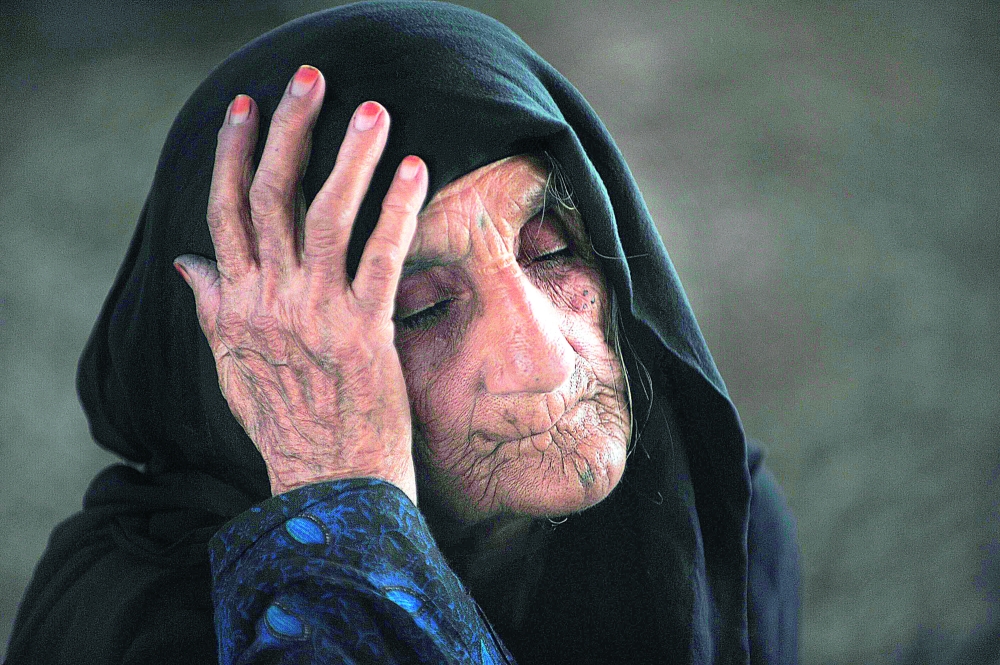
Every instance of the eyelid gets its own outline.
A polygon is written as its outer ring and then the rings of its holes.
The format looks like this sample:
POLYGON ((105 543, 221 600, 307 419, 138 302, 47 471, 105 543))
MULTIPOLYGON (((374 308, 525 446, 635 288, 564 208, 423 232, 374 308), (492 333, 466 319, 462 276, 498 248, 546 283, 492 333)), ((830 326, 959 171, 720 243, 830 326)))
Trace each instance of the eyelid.
POLYGON ((423 298, 417 299, 418 307, 407 311, 397 307, 395 312, 393 318, 397 320, 402 320, 411 317, 437 305, 442 302, 448 300, 455 300, 454 296, 439 290, 435 290, 434 294, 428 294, 423 298))
POLYGON ((552 249, 532 259, 532 261, 537 261, 557 256, 572 254, 572 245, 568 243, 561 247, 552 249))
POLYGON ((565 222, 556 204, 550 204, 534 215, 524 224, 518 238, 517 253, 520 257, 525 247, 536 251, 539 247, 533 241, 531 226, 537 221, 535 238, 542 227, 542 220, 551 213, 555 217, 555 221, 550 223, 546 228, 551 230, 544 234, 558 236, 561 246, 557 248, 544 248, 546 243, 542 243, 543 250, 536 255, 528 258, 529 262, 543 256, 561 251, 572 244, 572 237, 565 227, 565 222), (522 234, 528 234, 528 242, 521 244, 521 238, 522 234))
POLYGON ((393 317, 394 322, 400 323, 406 328, 406 320, 440 306, 444 303, 467 299, 462 285, 455 283, 454 276, 444 276, 434 269, 413 278, 417 281, 404 297, 402 286, 397 294, 396 307, 393 317), (400 307, 404 304, 410 304, 410 308, 400 307))
POLYGON ((429 327, 438 321, 442 317, 448 314, 454 298, 445 298, 409 314, 404 317, 394 317, 394 324, 405 331, 419 329, 425 326, 429 327))

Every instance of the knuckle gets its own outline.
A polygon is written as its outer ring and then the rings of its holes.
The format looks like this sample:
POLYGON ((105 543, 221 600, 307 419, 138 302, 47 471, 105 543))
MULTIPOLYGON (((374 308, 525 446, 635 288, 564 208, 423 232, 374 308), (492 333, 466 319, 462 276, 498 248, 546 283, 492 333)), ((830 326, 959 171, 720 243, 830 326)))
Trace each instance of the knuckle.
POLYGON ((399 195, 390 194, 382 203, 382 212, 402 217, 402 216, 415 215, 418 211, 418 204, 412 197, 399 195))
POLYGON ((380 284, 390 281, 395 277, 399 263, 398 254, 393 250, 387 250, 385 251, 373 252, 365 258, 366 271, 373 283, 380 284))
MULTIPOLYGON (((310 212, 313 210, 320 214, 326 215, 330 214, 339 215, 341 212, 350 208, 351 202, 347 192, 340 189, 332 189, 328 190, 321 190, 314 198, 310 212)), ((307 213, 307 219, 311 218, 307 213)))
POLYGON ((285 95, 277 107, 271 121, 269 133, 283 136, 299 130, 307 117, 310 106, 308 98, 301 98, 285 95))
POLYGON ((276 108, 272 117, 268 130, 268 137, 272 136, 280 140, 284 140, 288 135, 296 129, 298 114, 295 109, 294 104, 289 105, 287 96, 276 108))
POLYGON ((372 249, 371 261, 373 266, 381 267, 383 265, 389 268, 395 263, 401 259, 403 251, 399 244, 391 240, 381 236, 372 236, 368 242, 372 249))
POLYGON ((207 220, 210 225, 217 226, 230 220, 238 219, 242 212, 239 206, 229 200, 223 199, 218 199, 209 202, 207 210, 207 220))
POLYGON ((280 212, 288 207, 290 198, 284 184, 274 172, 266 170, 262 173, 259 169, 249 192, 249 200, 251 209, 255 214, 268 215, 280 212))
POLYGON ((368 260, 368 264, 369 270, 373 277, 380 279, 384 279, 392 274, 393 267, 393 263, 388 255, 375 253, 368 260))
POLYGON ((372 133, 371 135, 367 134, 360 136, 356 134, 352 134, 345 140, 340 149, 339 157, 347 164, 355 164, 372 161, 377 161, 381 152, 377 139, 377 133, 372 133))

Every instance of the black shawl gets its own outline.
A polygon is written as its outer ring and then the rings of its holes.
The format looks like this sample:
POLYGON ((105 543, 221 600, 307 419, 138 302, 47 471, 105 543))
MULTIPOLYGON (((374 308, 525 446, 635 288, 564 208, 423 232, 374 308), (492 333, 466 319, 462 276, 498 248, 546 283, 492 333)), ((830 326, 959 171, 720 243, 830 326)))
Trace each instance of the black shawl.
POLYGON ((429 199, 447 183, 485 164, 513 154, 546 150, 562 164, 607 279, 621 306, 624 356, 632 384, 634 445, 621 483, 606 500, 551 529, 543 570, 524 627, 493 623, 519 663, 747 663, 747 532, 750 486, 747 446, 739 420, 634 178, 605 126, 574 87, 505 26, 477 12, 442 2, 361 2, 306 16, 265 34, 229 57, 194 91, 172 126, 133 239, 78 365, 77 387, 95 442, 135 465, 114 464, 95 477, 84 498, 84 509, 57 526, 23 600, 10 644, 9 662, 73 662, 213 662, 214 636, 206 542, 223 523, 271 495, 264 463, 220 393, 212 354, 197 323, 192 294, 170 264, 184 252, 215 258, 205 217, 216 139, 229 102, 238 92, 251 95, 260 107, 258 160, 273 111, 298 65, 315 65, 326 75, 327 92, 316 126, 303 189, 310 202, 330 172, 349 118, 357 105, 371 98, 385 105, 393 120, 387 147, 355 228, 348 260, 352 276, 394 170, 403 156, 416 153, 429 164, 429 199))

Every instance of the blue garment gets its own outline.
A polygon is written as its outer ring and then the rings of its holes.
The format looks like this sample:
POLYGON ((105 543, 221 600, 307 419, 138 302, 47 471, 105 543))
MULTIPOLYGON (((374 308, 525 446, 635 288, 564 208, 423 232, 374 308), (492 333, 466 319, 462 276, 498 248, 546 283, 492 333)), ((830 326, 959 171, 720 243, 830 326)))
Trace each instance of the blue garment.
POLYGON ((226 523, 209 542, 220 663, 438 663, 489 664, 514 662, 492 630, 434 542, 423 516, 399 487, 377 479, 363 478, 311 484, 270 498, 226 523))
MULTIPOLYGON (((421 513, 398 487, 378 479, 364 478, 311 484, 270 498, 226 523, 209 542, 216 630, 221 664, 268 662, 295 663, 514 663, 512 657, 438 549, 421 513)), ((797 652, 800 572, 794 522, 773 476, 761 463, 758 449, 750 458, 753 483, 748 540, 748 605, 752 664, 795 664, 797 652)))

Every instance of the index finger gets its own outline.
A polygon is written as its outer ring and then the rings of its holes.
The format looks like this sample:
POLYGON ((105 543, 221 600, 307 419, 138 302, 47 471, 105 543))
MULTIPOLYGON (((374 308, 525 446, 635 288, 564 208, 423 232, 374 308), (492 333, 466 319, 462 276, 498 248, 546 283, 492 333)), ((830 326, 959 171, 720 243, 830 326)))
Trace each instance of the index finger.
POLYGON ((247 194, 252 178, 252 156, 256 141, 258 116, 255 105, 249 96, 240 94, 231 102, 223 125, 219 131, 207 211, 207 220, 216 254, 217 269, 222 279, 231 280, 258 265, 259 259, 255 254, 255 244, 252 240, 252 222, 247 194))

